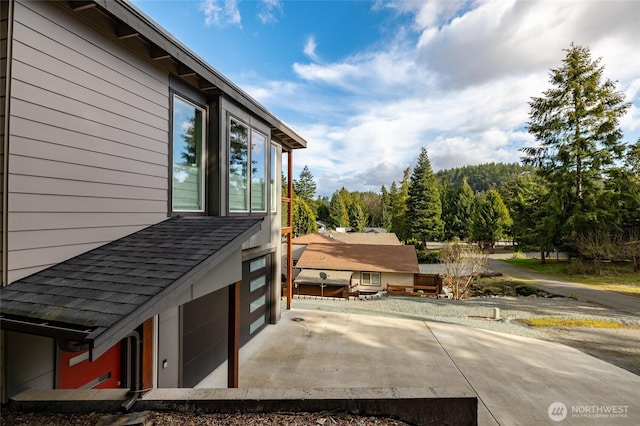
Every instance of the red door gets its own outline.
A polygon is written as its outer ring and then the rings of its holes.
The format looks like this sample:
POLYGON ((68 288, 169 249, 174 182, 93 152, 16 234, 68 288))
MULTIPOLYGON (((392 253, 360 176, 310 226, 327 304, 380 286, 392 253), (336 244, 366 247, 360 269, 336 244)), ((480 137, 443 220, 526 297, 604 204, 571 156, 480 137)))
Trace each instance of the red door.
POLYGON ((80 352, 68 352, 58 349, 58 389, 64 389, 90 388, 94 389, 121 388, 121 376, 122 344, 118 343, 97 359, 92 362, 89 361, 88 350, 80 352))

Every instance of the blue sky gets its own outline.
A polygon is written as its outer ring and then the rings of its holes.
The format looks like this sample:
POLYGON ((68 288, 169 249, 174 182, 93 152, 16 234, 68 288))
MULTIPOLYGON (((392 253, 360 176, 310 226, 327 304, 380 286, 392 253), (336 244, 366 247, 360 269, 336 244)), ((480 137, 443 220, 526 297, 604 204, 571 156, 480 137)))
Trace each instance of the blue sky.
POLYGON ((640 130, 640 0, 567 0, 407 1, 158 0, 134 0, 134 4, 174 36, 306 138, 309 149, 294 152, 294 176, 307 164, 318 184, 318 195, 329 195, 338 189, 379 191, 381 186, 401 179, 404 168, 413 167, 422 146, 427 149, 434 170, 491 162, 519 162, 519 148, 536 144, 526 130, 530 99, 549 87, 549 69, 559 66, 571 42, 590 47, 593 58, 602 58, 606 77, 618 82, 618 88, 633 105, 621 122, 626 142, 637 141, 640 130))

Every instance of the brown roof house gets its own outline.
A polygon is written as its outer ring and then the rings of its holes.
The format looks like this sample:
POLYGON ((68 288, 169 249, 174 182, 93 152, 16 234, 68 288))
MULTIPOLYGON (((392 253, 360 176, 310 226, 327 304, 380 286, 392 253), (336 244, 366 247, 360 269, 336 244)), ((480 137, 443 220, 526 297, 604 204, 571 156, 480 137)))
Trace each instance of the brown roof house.
POLYGON ((410 245, 331 244, 309 244, 297 263, 297 268, 301 269, 300 274, 296 277, 295 282, 298 286, 305 285, 308 290, 313 286, 324 288, 331 286, 341 287, 344 291, 370 293, 386 290, 388 284, 414 286, 414 276, 420 272, 415 248, 410 245))
POLYGON ((281 157, 307 145, 302 137, 125 0, 63 1, 2 0, 0 4, 0 140, 0 214, 0 275, 3 283, 0 292, 0 369, 2 402, 28 388, 123 388, 124 393, 160 387, 192 387, 228 359, 228 386, 237 386, 239 347, 280 317, 281 233, 290 231, 281 228, 281 157))

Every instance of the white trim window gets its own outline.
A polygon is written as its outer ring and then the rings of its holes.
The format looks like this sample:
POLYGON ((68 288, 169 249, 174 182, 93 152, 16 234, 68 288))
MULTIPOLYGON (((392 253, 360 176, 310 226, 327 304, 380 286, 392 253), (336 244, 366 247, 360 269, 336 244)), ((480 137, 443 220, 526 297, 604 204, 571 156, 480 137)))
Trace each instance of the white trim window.
POLYGON ((370 286, 380 286, 381 284, 381 274, 378 272, 362 272, 361 277, 361 285, 370 286))
POLYGON ((206 117, 205 110, 179 97, 174 95, 173 100, 172 165, 172 210, 180 212, 204 212, 205 152, 206 117))

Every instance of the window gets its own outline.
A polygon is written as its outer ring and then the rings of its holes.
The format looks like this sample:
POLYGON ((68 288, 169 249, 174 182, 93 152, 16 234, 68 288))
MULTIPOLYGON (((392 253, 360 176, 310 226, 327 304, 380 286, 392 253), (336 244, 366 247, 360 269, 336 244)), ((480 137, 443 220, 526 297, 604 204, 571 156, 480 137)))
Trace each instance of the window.
POLYGON ((267 138, 262 134, 252 130, 251 135, 251 162, 252 166, 251 171, 251 209, 255 212, 266 212, 267 190, 266 158, 267 138))
POLYGON ((263 256, 250 262, 250 272, 254 272, 260 269, 262 269, 266 267, 266 256, 263 256))
POLYGON ((249 174, 248 167, 248 151, 249 131, 248 127, 231 118, 229 128, 229 210, 234 211, 248 211, 248 178, 249 174))
POLYGON ((362 280, 361 284, 363 285, 376 286, 380 286, 380 273, 372 272, 362 272, 362 280))
POLYGON ((229 211, 236 212, 267 212, 267 194, 268 190, 267 181, 267 158, 268 137, 234 118, 230 118, 229 123, 229 211))
POLYGON ((276 212, 278 204, 277 195, 277 189, 276 184, 277 180, 276 159, 277 149, 275 145, 271 145, 270 152, 270 191, 271 197, 270 201, 271 207, 271 212, 276 212))
POLYGON ((205 156, 204 149, 205 131, 204 110, 174 95, 173 110, 173 141, 172 188, 172 211, 189 211, 204 212, 204 160, 205 156))

